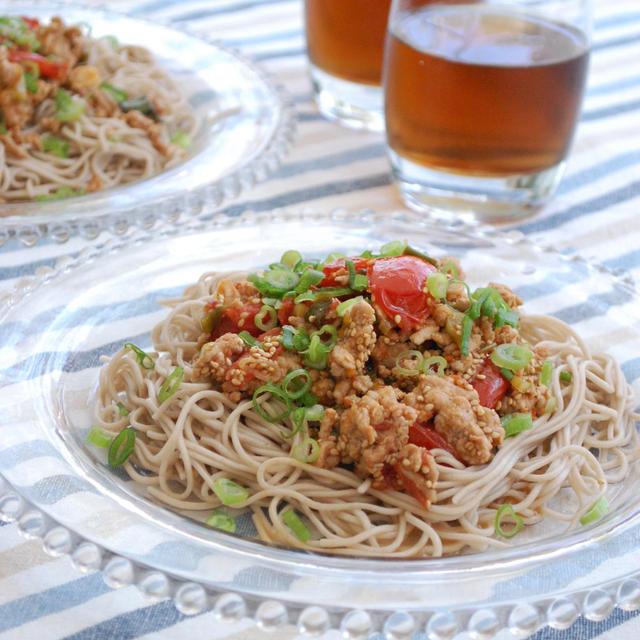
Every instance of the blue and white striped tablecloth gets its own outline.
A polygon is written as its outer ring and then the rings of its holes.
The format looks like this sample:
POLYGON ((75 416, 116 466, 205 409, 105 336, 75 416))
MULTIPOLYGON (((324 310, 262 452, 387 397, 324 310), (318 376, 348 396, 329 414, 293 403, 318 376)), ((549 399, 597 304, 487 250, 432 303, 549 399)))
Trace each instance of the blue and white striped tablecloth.
MULTIPOLYGON (((346 130, 319 117, 311 99, 311 88, 306 73, 301 0, 111 0, 108 7, 215 37, 253 57, 280 81, 293 97, 298 128, 295 146, 280 170, 241 199, 224 207, 224 213, 236 214, 248 209, 263 211, 281 207, 332 211, 336 207, 390 211, 402 207, 392 187, 381 135, 346 130)), ((595 42, 586 102, 567 172, 556 199, 539 215, 517 227, 542 243, 573 248, 611 268, 624 270, 637 278, 640 274, 640 3, 636 0, 595 0, 595 42)), ((45 553, 39 541, 22 538, 15 524, 0 524, 0 640, 68 638, 83 640, 166 638, 170 640, 193 637, 214 640, 277 638, 283 640, 299 637, 294 624, 272 633, 258 628, 250 619, 228 625, 218 622, 211 612, 188 618, 177 611, 170 600, 151 605, 134 586, 112 591, 104 582, 100 573, 79 574, 67 558, 53 558, 45 553)), ((32 249, 13 244, 0 250, 0 293, 13 287, 22 279, 81 249, 80 239, 61 244, 45 242, 32 249)), ((568 630, 543 629, 532 636, 536 640, 634 640, 640 637, 640 612, 615 611, 603 622, 591 622, 581 618, 568 630)), ((325 639, 337 640, 341 634, 330 631, 325 639)), ((514 637, 505 631, 496 636, 502 640, 514 637)), ((426 640, 426 633, 414 637, 426 640)))

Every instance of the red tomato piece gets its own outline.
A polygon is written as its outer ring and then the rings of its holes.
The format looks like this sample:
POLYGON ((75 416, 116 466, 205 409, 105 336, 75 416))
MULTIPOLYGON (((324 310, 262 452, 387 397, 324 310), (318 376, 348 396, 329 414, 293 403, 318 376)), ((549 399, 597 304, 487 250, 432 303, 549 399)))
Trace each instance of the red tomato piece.
POLYGON ((424 292, 425 283, 428 276, 437 271, 434 266, 415 256, 402 256, 376 259, 368 268, 369 290, 374 297, 379 308, 402 329, 406 331, 410 330, 424 322, 430 315, 433 305, 433 299, 429 294, 424 292))
POLYGON ((21 18, 28 26, 30 30, 32 30, 39 26, 39 21, 38 19, 22 16, 21 18))
POLYGON ((335 278, 338 272, 340 272, 346 268, 345 260, 348 259, 353 262, 356 273, 360 271, 366 271, 368 267, 375 259, 372 258, 356 257, 350 258, 341 258, 326 264, 322 269, 322 270, 326 277, 319 283, 321 287, 337 286, 335 278))
POLYGON ((401 464, 395 462, 392 466, 400 481, 404 489, 424 508, 428 508, 429 504, 428 496, 424 492, 405 472, 401 464))
POLYGON ((34 63, 38 66, 41 76, 56 80, 63 80, 66 75, 67 66, 52 61, 36 53, 19 50, 11 49, 8 53, 9 60, 14 63, 19 63, 30 62, 34 63))
POLYGON ((478 394, 480 404, 484 407, 494 409, 500 400, 503 398, 510 386, 509 381, 504 378, 500 372, 500 369, 488 358, 485 359, 476 376, 471 382, 471 384, 478 394), (483 378, 479 377, 482 374, 483 378))
POLYGON ((409 429, 409 443, 429 450, 437 448, 447 451, 459 460, 458 455, 454 448, 449 444, 445 437, 434 429, 421 423, 415 422, 409 429))
POLYGON ((263 305, 249 303, 243 306, 235 304, 227 308, 212 333, 211 339, 214 340, 226 333, 238 333, 241 331, 246 331, 255 337, 260 335, 263 331, 256 326, 254 320, 256 315, 260 310, 263 305))
POLYGON ((281 326, 288 324, 288 318, 292 315, 295 305, 293 297, 288 297, 283 299, 281 307, 278 309, 277 316, 279 322, 281 326))

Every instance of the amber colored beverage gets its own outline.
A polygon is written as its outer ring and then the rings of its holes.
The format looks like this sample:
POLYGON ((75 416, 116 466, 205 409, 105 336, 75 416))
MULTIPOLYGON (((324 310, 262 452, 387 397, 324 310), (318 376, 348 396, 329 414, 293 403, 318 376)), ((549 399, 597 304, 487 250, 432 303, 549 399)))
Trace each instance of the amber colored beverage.
POLYGON ((499 176, 537 172, 560 163, 567 154, 579 114, 588 64, 588 51, 585 36, 576 28, 529 15, 509 14, 506 8, 467 4, 427 7, 399 16, 391 27, 385 64, 385 112, 388 143, 392 150, 409 161, 428 168, 466 175, 499 176))
POLYGON ((305 0, 305 15, 308 56, 313 64, 329 74, 353 82, 371 85, 381 85, 383 53, 387 21, 391 0, 305 0))

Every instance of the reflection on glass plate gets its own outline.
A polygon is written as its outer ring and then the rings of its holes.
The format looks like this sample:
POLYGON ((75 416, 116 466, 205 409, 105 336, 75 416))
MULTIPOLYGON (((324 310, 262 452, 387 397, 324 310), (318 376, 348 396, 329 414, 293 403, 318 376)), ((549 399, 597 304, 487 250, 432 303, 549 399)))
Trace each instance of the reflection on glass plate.
POLYGON ((348 638, 364 637, 373 630, 427 629, 433 638, 451 638, 455 629, 476 633, 508 627, 521 637, 546 624, 566 628, 581 614, 592 620, 605 618, 615 605, 629 609, 640 608, 640 506, 636 488, 640 473, 637 468, 609 494, 611 512, 604 519, 570 532, 540 529, 506 549, 440 559, 396 561, 324 556, 277 548, 215 530, 152 503, 136 492, 127 478, 104 465, 84 441, 91 419, 89 405, 96 385, 100 354, 116 352, 126 340, 147 348, 150 328, 166 313, 156 302, 176 294, 206 271, 261 267, 277 259, 285 249, 296 248, 319 258, 334 250, 350 255, 394 239, 409 237, 414 246, 434 255, 460 255, 473 286, 490 280, 507 283, 523 297, 527 313, 550 313, 571 324, 591 348, 608 352, 619 361, 631 386, 640 391, 640 299, 631 284, 576 257, 532 245, 520 234, 435 226, 409 214, 386 215, 338 211, 328 215, 282 212, 219 220, 214 231, 194 224, 190 235, 176 236, 171 229, 155 244, 144 236, 86 252, 51 275, 24 283, 23 290, 7 297, 1 326, 3 367, 0 373, 0 470, 8 483, 0 494, 0 517, 18 521, 27 534, 43 536, 53 552, 69 552, 80 567, 101 567, 109 584, 138 584, 145 593, 153 589, 138 567, 151 567, 164 575, 162 595, 172 595, 180 610, 194 614, 213 605, 223 618, 252 614, 262 621, 274 618, 282 624, 296 614, 300 629, 340 627, 348 638))
POLYGON ((0 204, 0 246, 14 236, 22 245, 31 246, 47 235, 62 243, 76 232, 87 238, 95 237, 104 229, 120 235, 133 225, 148 228, 157 220, 172 221, 212 210, 264 179, 277 168, 291 145, 294 126, 292 112, 287 96, 267 75, 249 60, 224 46, 172 29, 101 9, 84 7, 62 2, 39 2, 32 0, 3 10, 44 20, 58 14, 69 24, 85 23, 91 26, 92 36, 115 35, 122 44, 141 44, 152 52, 158 64, 168 72, 184 92, 200 123, 187 159, 177 166, 148 179, 74 198, 44 202, 0 204))

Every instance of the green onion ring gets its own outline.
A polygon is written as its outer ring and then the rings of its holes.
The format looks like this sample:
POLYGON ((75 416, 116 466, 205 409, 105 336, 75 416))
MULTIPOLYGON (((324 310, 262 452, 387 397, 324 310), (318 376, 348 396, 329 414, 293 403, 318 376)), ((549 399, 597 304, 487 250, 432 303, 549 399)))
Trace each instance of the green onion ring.
POLYGON ((269 383, 257 388, 254 393, 252 398, 252 402, 255 409, 262 418, 268 422, 273 423, 280 422, 290 415, 292 408, 292 403, 290 399, 281 388, 272 384, 269 383), (286 409, 276 416, 273 417, 266 413, 258 401, 261 395, 266 393, 270 393, 271 395, 285 403, 286 409))
POLYGON ((446 275, 451 274, 453 278, 457 279, 459 277, 459 273, 458 266, 452 261, 448 261, 442 265, 440 269, 440 272, 446 275))
POLYGON ((434 299, 443 299, 446 295, 448 287, 448 278, 442 273, 433 273, 428 276, 426 280, 426 285, 429 292, 434 299))
POLYGON ((417 375, 421 373, 424 361, 423 354, 417 350, 407 350, 397 356, 395 362, 396 367, 401 374, 410 376, 413 375, 417 375), (417 365, 416 369, 409 369, 401 366, 400 362, 408 358, 412 358, 417 365))
POLYGON ((520 370, 528 365, 532 358, 532 352, 526 347, 516 344, 507 343, 498 345, 490 355, 491 361, 499 367, 504 368, 515 372, 520 370))
POLYGON ((231 533, 235 533, 236 529, 236 522, 234 517, 230 516, 220 509, 215 509, 205 521, 208 526, 222 530, 231 533))
POLYGON ((124 417, 128 416, 131 413, 126 408, 122 402, 117 402, 117 406, 119 410, 120 415, 124 417))
POLYGON ((90 430, 87 436, 86 440, 91 444, 99 448, 104 449, 108 448, 111 444, 113 439, 112 435, 104 430, 94 426, 90 430))
POLYGON ((305 369, 300 368, 292 371, 287 374, 281 384, 281 387, 284 393, 292 400, 297 400, 307 392, 310 388, 312 383, 310 375, 305 369), (293 385, 294 389, 290 390, 288 385, 293 385), (304 382, 300 380, 304 378, 304 382))
POLYGON ((357 303, 362 301, 365 299, 361 296, 357 296, 357 297, 346 300, 340 303, 336 308, 336 312, 339 317, 343 317, 349 309, 357 303))
POLYGON ((273 307, 264 304, 254 318, 254 325, 263 331, 268 331, 276 327, 278 322, 277 313, 273 307), (265 317, 268 316, 268 319, 265 323, 265 317))
POLYGON ((249 490, 228 478, 220 477, 215 480, 213 484, 213 489, 220 501, 226 506, 231 506, 245 502, 249 496, 249 490))
POLYGON ((610 509, 606 496, 602 495, 587 511, 580 519, 580 524, 584 525, 599 519, 608 513, 610 509))
POLYGON ((380 248, 380 252, 381 256, 388 257, 402 256, 407 247, 407 241, 395 240, 397 241, 391 241, 385 244, 380 248))
POLYGON ((540 372, 540 384, 548 388, 551 385, 552 379, 553 363, 549 360, 545 360, 542 365, 540 372))
POLYGON ((566 383, 570 383, 572 380, 572 375, 570 372, 566 371, 561 371, 559 375, 560 380, 566 383))
POLYGON ((280 262, 284 265, 293 268, 302 258, 301 254, 295 250, 288 250, 281 256, 280 262))
POLYGON ((292 335, 292 344, 295 349, 300 352, 306 351, 309 347, 310 342, 310 338, 305 328, 301 327, 292 335))
POLYGON ((126 427, 114 438, 110 445, 108 453, 108 464, 113 467, 122 466, 134 451, 136 435, 134 430, 130 427, 126 427))
POLYGON ((433 373, 431 367, 437 364, 437 369, 436 374, 440 377, 444 377, 444 369, 448 366, 448 362, 446 360, 443 356, 432 356, 425 359, 422 364, 422 369, 425 374, 429 374, 433 373))
POLYGON ((182 381, 184 373, 183 367, 178 366, 173 371, 166 379, 159 390, 158 397, 159 402, 162 404, 176 392, 182 381))
POLYGON ((337 330, 333 325, 325 324, 319 330, 315 331, 310 335, 312 340, 314 336, 318 336, 323 347, 330 351, 337 343, 338 339, 338 335, 337 330), (330 340, 327 342, 321 339, 324 333, 329 334, 330 340))
POLYGON ((460 345, 460 351, 461 355, 465 356, 469 355, 469 345, 471 333, 473 325, 473 321, 470 316, 465 314, 462 321, 462 327, 460 345))
POLYGON ((148 370, 155 368, 155 363, 152 358, 148 354, 138 347, 132 343, 125 343, 123 347, 132 349, 136 355, 136 359, 142 368, 148 370), (144 362, 149 362, 148 367, 144 362))
POLYGON ((293 510, 289 509, 282 514, 282 520, 296 536, 300 541, 305 542, 311 538, 311 532, 299 517, 293 510))
POLYGON ((533 423, 531 413, 515 413, 513 414, 506 415, 501 418, 501 422, 505 432, 505 438, 514 436, 522 432, 533 428, 533 423))
POLYGON ((512 538, 522 529, 523 523, 522 519, 514 510, 512 504, 503 504, 497 511, 494 523, 495 532, 502 537, 507 538, 512 538), (504 517, 513 519, 515 522, 514 528, 510 531, 505 531, 502 527, 502 521, 504 517))
POLYGON ((317 441, 310 437, 306 437, 299 443, 293 446, 291 450, 291 456, 295 459, 300 462, 309 464, 315 462, 318 458, 320 449, 317 441))

